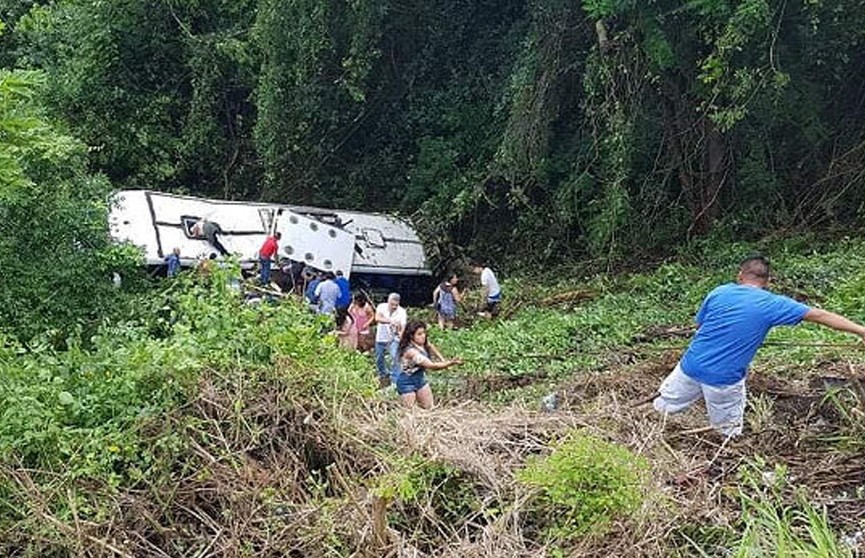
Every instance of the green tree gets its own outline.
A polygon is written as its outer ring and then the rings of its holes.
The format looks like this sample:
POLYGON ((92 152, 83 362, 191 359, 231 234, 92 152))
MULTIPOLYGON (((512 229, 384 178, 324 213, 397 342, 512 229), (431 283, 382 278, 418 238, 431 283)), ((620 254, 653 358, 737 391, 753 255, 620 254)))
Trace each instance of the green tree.
POLYGON ((255 14, 251 1, 203 0, 185 3, 174 0, 114 0, 103 2, 70 1, 36 5, 17 22, 18 65, 43 70, 48 74, 47 102, 52 111, 68 122, 73 132, 90 146, 89 160, 118 186, 194 192, 223 197, 256 196, 258 180, 256 158, 252 153, 251 130, 255 120, 254 106, 249 98, 254 82, 255 54, 248 42, 248 31, 255 14))
POLYGON ((114 272, 125 274, 134 261, 133 252, 112 244, 108 235, 107 198, 110 186, 105 179, 87 172, 86 150, 83 144, 63 132, 47 118, 39 100, 40 92, 45 89, 45 75, 34 72, 0 70, 0 224, 0 281, 3 285, 0 301, 0 321, 4 330, 25 340, 51 328, 60 340, 73 333, 76 327, 94 325, 118 296, 112 282, 114 272))

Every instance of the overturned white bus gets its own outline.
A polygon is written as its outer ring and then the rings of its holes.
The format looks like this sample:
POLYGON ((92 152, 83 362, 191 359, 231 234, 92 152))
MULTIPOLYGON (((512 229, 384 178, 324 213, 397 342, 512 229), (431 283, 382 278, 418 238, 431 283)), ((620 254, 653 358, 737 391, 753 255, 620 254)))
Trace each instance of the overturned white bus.
POLYGON ((221 256, 210 242, 194 234, 193 225, 203 219, 219 225, 219 242, 246 267, 252 267, 258 259, 257 253, 267 236, 277 231, 281 233, 280 256, 322 271, 342 271, 355 286, 374 292, 396 291, 419 302, 428 299, 431 274, 420 239, 408 222, 389 215, 288 205, 205 199, 144 190, 125 190, 114 195, 110 217, 110 233, 115 240, 134 244, 142 249, 148 266, 163 266, 165 257, 179 247, 182 266, 192 266, 202 259, 221 256))

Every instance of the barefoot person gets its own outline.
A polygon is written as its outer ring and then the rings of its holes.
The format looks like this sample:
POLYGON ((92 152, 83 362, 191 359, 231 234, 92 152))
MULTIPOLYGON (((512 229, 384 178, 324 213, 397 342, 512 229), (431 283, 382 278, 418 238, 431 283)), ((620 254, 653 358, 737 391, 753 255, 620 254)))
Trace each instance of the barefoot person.
POLYGON ((685 410, 702 397, 705 401, 711 426, 726 436, 741 435, 746 398, 745 381, 749 365, 770 329, 775 326, 799 324, 803 319, 841 331, 852 333, 865 339, 865 328, 839 315, 821 309, 811 308, 787 297, 774 294, 766 290, 769 279, 769 262, 760 256, 746 258, 740 265, 737 282, 718 286, 705 298, 696 316, 697 332, 679 363, 661 385, 653 406, 660 412, 673 413, 685 410))
POLYGON ((401 361, 401 367, 396 376, 396 388, 405 406, 412 407, 416 402, 421 408, 430 409, 434 404, 434 398, 430 387, 425 377, 425 370, 439 370, 463 363, 460 359, 444 359, 438 349, 427 340, 427 326, 424 322, 412 320, 406 327, 399 342, 399 353, 401 361))

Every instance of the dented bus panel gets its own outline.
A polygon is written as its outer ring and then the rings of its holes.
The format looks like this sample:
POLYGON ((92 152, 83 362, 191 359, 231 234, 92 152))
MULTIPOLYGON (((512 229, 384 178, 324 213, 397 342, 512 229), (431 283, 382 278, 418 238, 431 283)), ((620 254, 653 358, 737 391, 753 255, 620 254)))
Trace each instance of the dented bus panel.
POLYGON ((237 256, 244 267, 251 267, 258 259, 258 251, 267 236, 276 231, 282 232, 279 256, 304 263, 313 268, 328 271, 342 270, 346 276, 355 276, 352 281, 374 290, 402 289, 406 293, 422 284, 425 290, 431 274, 420 239, 407 221, 389 215, 291 205, 214 200, 142 190, 119 191, 114 197, 110 217, 110 233, 115 240, 129 242, 142 248, 147 265, 162 265, 166 256, 176 247, 180 249, 182 265, 189 266, 218 252, 208 241, 192 235, 192 225, 203 218, 219 224, 222 232, 218 238, 228 252, 237 256), (420 284, 414 280, 426 278, 420 284))

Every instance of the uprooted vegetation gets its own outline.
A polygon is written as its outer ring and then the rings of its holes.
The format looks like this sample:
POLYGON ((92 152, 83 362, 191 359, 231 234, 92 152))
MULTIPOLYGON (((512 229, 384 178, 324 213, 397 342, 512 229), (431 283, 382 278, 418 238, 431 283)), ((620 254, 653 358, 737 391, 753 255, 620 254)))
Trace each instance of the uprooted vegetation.
MULTIPOLYGON (((433 335, 445 353, 468 357, 464 368, 431 377, 441 406, 429 412, 403 410, 392 395, 373 391, 369 361, 337 350, 322 323, 292 304, 243 306, 219 276, 209 286, 180 281, 147 305, 131 323, 110 325, 95 339, 69 341, 69 351, 6 343, 0 361, 6 382, 1 388, 0 553, 11 556, 719 556, 768 556, 851 556, 861 547, 865 501, 865 426, 864 353, 848 347, 802 345, 851 340, 810 326, 776 332, 771 339, 795 346, 766 346, 753 367, 746 437, 729 441, 708 433, 702 407, 662 421, 647 401, 676 360, 696 304, 729 262, 720 259, 709 274, 687 263, 671 263, 645 274, 580 280, 595 296, 557 299, 554 306, 530 304, 581 287, 572 285, 508 291, 527 300, 511 319, 433 335)), ((808 259, 793 255, 776 263, 781 287, 793 285, 862 321, 860 244, 849 243, 808 259)))

